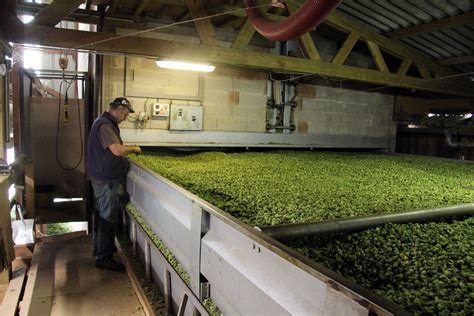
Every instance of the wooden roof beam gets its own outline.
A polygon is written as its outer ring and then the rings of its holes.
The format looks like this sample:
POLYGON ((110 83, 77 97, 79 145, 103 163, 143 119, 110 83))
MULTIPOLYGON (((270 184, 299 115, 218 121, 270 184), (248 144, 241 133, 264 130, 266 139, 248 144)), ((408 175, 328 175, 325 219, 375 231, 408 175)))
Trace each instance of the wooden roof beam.
POLYGON ((383 72, 389 72, 389 70, 385 62, 384 58, 378 45, 371 41, 367 40, 367 45, 375 62, 378 69, 379 70, 383 72))
POLYGON ((453 75, 458 73, 450 68, 440 65, 417 51, 382 35, 373 32, 362 24, 335 11, 327 17, 324 23, 328 24, 338 29, 345 31, 345 32, 352 31, 359 33, 361 38, 375 43, 383 50, 394 56, 404 59, 409 59, 414 63, 421 65, 427 68, 431 71, 441 76, 453 75))
POLYGON ((360 35, 354 32, 349 33, 349 34, 339 50, 336 54, 332 61, 333 64, 342 65, 343 65, 353 48, 359 39, 360 35))
MULTIPOLYGON (((215 35, 212 23, 211 23, 210 19, 203 19, 194 21, 197 30, 202 43, 213 46, 218 46, 218 41, 215 35)), ((193 18, 193 19, 197 19, 202 18, 208 16, 202 0, 186 0, 186 4, 193 18)))
MULTIPOLYGON (((298 40, 309 59, 317 61, 321 61, 321 58, 310 32, 307 33, 299 37, 298 40)), ((286 5, 291 15, 292 14, 296 12, 298 8, 294 5, 288 2, 286 5)))
POLYGON ((236 38, 231 45, 231 48, 236 49, 242 49, 248 44, 255 33, 255 29, 249 19, 247 19, 241 28, 236 38))
POLYGON ((404 59, 400 65, 397 71, 397 74, 401 76, 405 76, 409 69, 412 63, 410 60, 406 59, 404 59))
POLYGON ((459 65, 470 64, 474 64, 474 55, 466 55, 468 56, 463 56, 455 57, 444 59, 439 59, 438 62, 443 65, 450 66, 459 65))
POLYGON ((121 0, 113 0, 112 4, 110 5, 108 10, 107 13, 109 15, 114 14, 120 6, 120 4, 121 0))
MULTIPOLYGON (((360 35, 360 38, 364 40, 368 40, 378 45, 380 49, 394 56, 404 59, 409 59, 418 65, 422 65, 431 71, 441 76, 444 76, 457 74, 457 72, 450 68, 439 64, 413 49, 396 41, 374 32, 369 29, 364 25, 340 13, 336 10, 329 15, 323 22, 324 23, 342 31, 349 33, 354 32, 360 35)), ((221 11, 224 7, 231 15, 240 16, 246 16, 245 11, 237 10, 242 8, 229 6, 222 6, 221 11)), ((274 21, 280 21, 286 18, 282 16, 273 14, 266 14, 267 18, 274 21)), ((296 3, 303 2, 293 0, 292 2, 296 3)))
POLYGON ((135 9, 134 12, 134 16, 138 17, 144 10, 150 1, 151 0, 142 0, 135 9))
POLYGON ((17 5, 16 0, 7 0, 6 3, 6 5, 9 11, 14 14, 16 15, 17 13, 17 5))
POLYGON ((205 45, 200 45, 140 37, 123 37, 117 38, 116 34, 89 32, 25 24, 20 26, 15 26, 11 21, 11 15, 4 10, 0 12, 0 32, 6 35, 7 40, 17 43, 37 44, 42 46, 90 50, 101 52, 107 52, 120 53, 135 56, 159 57, 192 60, 204 62, 269 70, 277 70, 305 74, 317 74, 330 77, 394 86, 465 96, 474 96, 473 86, 460 84, 449 79, 445 80, 424 80, 419 78, 405 77, 395 74, 328 63, 320 62, 299 58, 275 55, 264 53, 237 50, 229 48, 217 47, 210 48, 205 45))
POLYGON ((398 39, 406 37, 413 36, 420 34, 432 32, 470 23, 474 20, 474 11, 447 18, 405 28, 397 31, 385 33, 384 35, 392 39, 398 39))
POLYGON ((32 23, 36 25, 52 26, 54 27, 56 25, 73 12, 85 1, 83 0, 55 0, 36 15, 32 23))

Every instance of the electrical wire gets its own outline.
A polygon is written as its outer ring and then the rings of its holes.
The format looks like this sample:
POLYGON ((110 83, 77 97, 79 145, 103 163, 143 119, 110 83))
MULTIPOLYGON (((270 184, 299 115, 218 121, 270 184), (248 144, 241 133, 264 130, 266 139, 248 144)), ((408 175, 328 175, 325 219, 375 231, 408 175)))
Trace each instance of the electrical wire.
MULTIPOLYGON (((67 94, 70 87, 74 80, 66 81, 68 80, 63 79, 60 84, 59 90, 58 105, 57 125, 56 134, 55 149, 56 161, 59 167, 64 170, 68 171, 72 171, 76 169, 81 163, 83 159, 84 153, 84 141, 82 131, 82 125, 80 109, 80 105, 78 96, 76 96, 78 119, 80 139, 81 140, 80 145, 81 152, 79 160, 73 167, 67 167, 62 164, 59 157, 59 137, 60 127, 61 105, 61 96, 62 86, 65 82, 66 86, 65 99, 65 104, 68 104, 68 99, 67 94)), ((83 93, 84 96, 84 90, 83 93)))
MULTIPOLYGON (((220 16, 243 11, 250 9, 262 8, 263 7, 272 6, 276 3, 283 3, 280 1, 275 2, 240 8, 205 16, 159 26, 143 30, 120 35, 97 41, 84 44, 68 49, 60 49, 66 53, 70 50, 80 51, 80 49, 102 43, 126 37, 135 36, 145 33, 175 26, 209 19, 220 16)), ((315 73, 298 75, 295 77, 286 79, 278 80, 273 79, 271 72, 270 74, 271 80, 276 81, 285 82, 307 77, 318 76, 328 81, 328 77, 315 73)), ((464 73, 451 75, 442 77, 426 79, 416 78, 417 80, 428 81, 435 81, 448 79, 456 77, 474 74, 474 72, 466 72, 464 73)), ((390 84, 358 91, 374 91, 391 87, 398 87, 397 85, 390 84)), ((100 52, 99 55, 107 55, 107 54, 100 52)), ((285 73, 289 75, 295 75, 292 73, 285 73)), ((31 49, 32 48, 29 44, 27 47, 31 49)), ((107 53, 110 55, 118 55, 116 54, 107 53)), ((19 58, 23 59, 23 55, 19 58)), ((344 80, 341 80, 341 85, 344 80)), ((18 45, 19 47, 24 45, 18 45)), ((281 74, 285 74, 283 71, 281 74)), ((16 47, 14 49, 15 52, 16 47)))
MULTIPOLYGON (((239 8, 211 15, 208 15, 183 21, 176 22, 147 29, 128 33, 126 34, 115 36, 105 39, 97 41, 84 44, 71 48, 72 50, 76 50, 82 48, 92 46, 106 42, 111 41, 122 38, 132 36, 137 36, 141 34, 162 29, 194 22, 197 22, 221 16, 243 11, 265 7, 272 6, 276 3, 267 3, 265 4, 256 5, 248 7, 239 8)), ((280 4, 280 1, 275 2, 280 4)))
MULTIPOLYGON (((464 76, 473 75, 474 71, 457 74, 440 77, 433 78, 427 79, 417 78, 413 78, 425 82, 436 81, 440 81, 464 76)), ((275 79, 274 80, 271 73, 270 76, 271 80, 277 82, 284 82, 293 81, 300 78, 308 77, 313 76, 317 76, 323 78, 327 80, 325 76, 318 74, 312 73, 314 74, 308 74, 297 76, 293 78, 283 79, 281 80, 275 79)), ((401 87, 394 84, 387 84, 377 87, 362 89, 358 90, 358 92, 370 92, 390 88, 401 87)), ((354 93, 351 91, 347 91, 349 92, 343 93, 339 92, 331 95, 325 95, 324 98, 333 97, 350 94, 354 93)), ((276 74, 280 74, 293 75, 290 73, 280 73, 282 72, 276 74)), ((349 80, 336 80, 341 82, 341 86, 343 81, 351 81, 349 80)), ((410 81, 407 82, 410 83, 410 81)), ((456 83, 451 83, 454 84, 456 83)))

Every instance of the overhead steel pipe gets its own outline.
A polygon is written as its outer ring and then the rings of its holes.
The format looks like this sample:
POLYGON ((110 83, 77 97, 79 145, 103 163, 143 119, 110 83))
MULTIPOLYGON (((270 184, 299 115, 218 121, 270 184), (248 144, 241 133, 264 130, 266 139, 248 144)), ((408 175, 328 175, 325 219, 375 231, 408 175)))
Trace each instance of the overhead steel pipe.
POLYGON ((301 36, 315 28, 319 24, 339 5, 342 0, 308 0, 293 14, 285 20, 278 22, 274 22, 267 19, 262 13, 260 8, 255 8, 256 3, 252 0, 244 0, 244 5, 245 5, 248 17, 254 27, 260 34, 268 39, 275 41, 286 41, 301 36))
POLYGON ((433 221, 441 218, 468 215, 474 215, 474 203, 467 203, 441 208, 428 209, 398 213, 365 216, 306 223, 289 224, 261 227, 255 227, 268 236, 278 240, 285 239, 320 235, 355 232, 364 230, 387 224, 398 224, 417 223, 433 221))
POLYGON ((446 137, 446 141, 448 145, 450 148, 467 149, 474 149, 474 142, 468 142, 464 143, 460 142, 453 142, 452 139, 452 135, 450 131, 445 129, 444 134, 446 137))

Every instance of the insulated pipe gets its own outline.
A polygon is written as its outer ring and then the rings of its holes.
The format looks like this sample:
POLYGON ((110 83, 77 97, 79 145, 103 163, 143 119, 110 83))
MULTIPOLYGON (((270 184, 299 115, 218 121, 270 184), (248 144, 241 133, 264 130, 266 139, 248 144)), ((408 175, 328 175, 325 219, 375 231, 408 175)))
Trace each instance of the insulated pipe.
POLYGON ((259 33, 268 39, 275 41, 286 41, 301 36, 315 28, 319 24, 337 7, 342 0, 307 0, 299 9, 299 10, 283 21, 277 22, 270 21, 264 17, 260 9, 261 8, 253 8, 255 5, 253 0, 244 0, 244 5, 245 5, 248 17, 255 28, 259 33))
POLYGON ((446 141, 448 145, 450 148, 469 149, 473 149, 474 147, 474 143, 470 142, 464 143, 456 142, 452 142, 452 135, 450 131, 449 130, 445 130, 444 133, 446 137, 446 141))
POLYGON ((464 215, 474 215, 474 203, 467 203, 441 208, 436 208, 406 212, 390 214, 373 215, 316 222, 279 225, 262 227, 255 227, 268 236, 278 240, 292 238, 339 233, 346 233, 360 231, 391 223, 396 224, 427 222, 446 217, 450 217, 464 215))

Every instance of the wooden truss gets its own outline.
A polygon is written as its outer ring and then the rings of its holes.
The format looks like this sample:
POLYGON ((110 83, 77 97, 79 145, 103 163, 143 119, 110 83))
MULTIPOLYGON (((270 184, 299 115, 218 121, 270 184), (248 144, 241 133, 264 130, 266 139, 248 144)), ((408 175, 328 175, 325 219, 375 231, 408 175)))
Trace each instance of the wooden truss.
MULTIPOLYGON (((201 40, 201 45, 189 43, 133 36, 125 37, 110 33, 97 33, 55 28, 48 21, 41 25, 26 25, 19 23, 15 15, 3 7, 0 12, 0 31, 7 41, 70 49, 76 49, 141 56, 171 58, 210 62, 218 64, 247 67, 301 74, 312 74, 390 86, 409 88, 463 96, 474 96, 474 84, 463 78, 459 78, 454 70, 438 63, 413 50, 389 38, 371 31, 362 25, 336 12, 330 15, 324 22, 348 34, 345 41, 331 62, 322 62, 317 48, 310 34, 303 35, 299 40, 307 58, 290 57, 252 51, 247 46, 255 31, 249 21, 245 22, 230 48, 220 46, 214 34, 213 26, 209 20, 196 21, 195 25, 201 40), (358 40, 366 42, 378 70, 361 68, 343 65, 358 40), (383 54, 389 54, 400 59, 401 63, 396 71, 390 73, 383 54), (420 77, 406 75, 410 67, 417 67, 420 77)), ((202 17, 207 14, 202 2, 185 0, 183 5, 187 5, 192 17, 202 17)), ((226 11, 231 11, 233 15, 245 16, 245 12, 237 7, 226 7, 226 11)), ((278 15, 266 14, 270 18, 277 21, 286 18, 278 15)), ((71 3, 63 14, 64 19, 75 5, 71 3)), ((298 8, 294 5, 289 5, 292 12, 298 8)))

